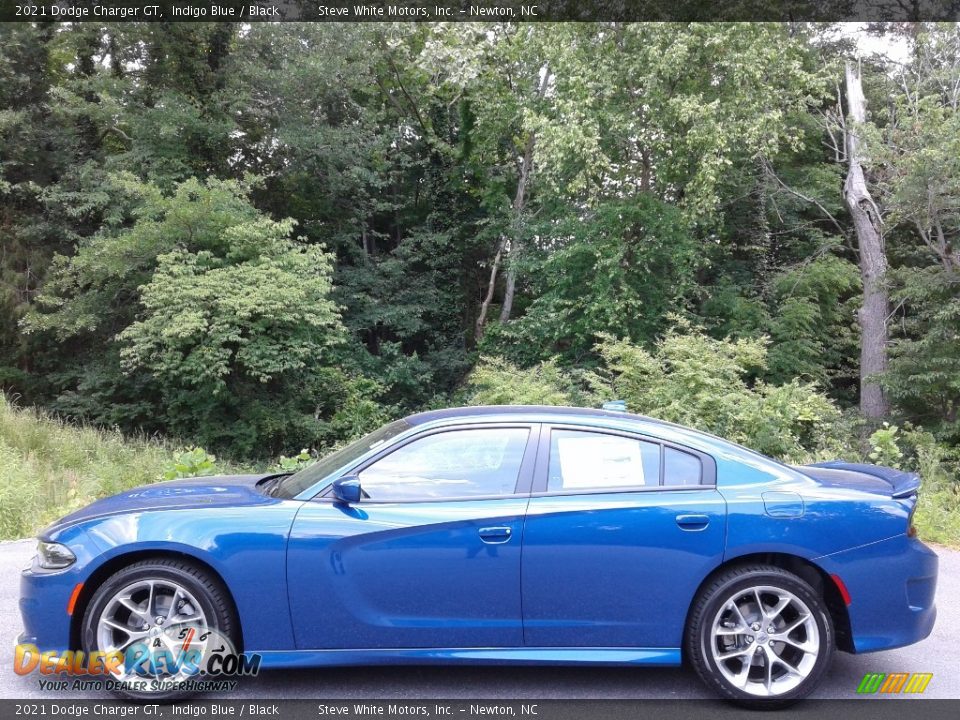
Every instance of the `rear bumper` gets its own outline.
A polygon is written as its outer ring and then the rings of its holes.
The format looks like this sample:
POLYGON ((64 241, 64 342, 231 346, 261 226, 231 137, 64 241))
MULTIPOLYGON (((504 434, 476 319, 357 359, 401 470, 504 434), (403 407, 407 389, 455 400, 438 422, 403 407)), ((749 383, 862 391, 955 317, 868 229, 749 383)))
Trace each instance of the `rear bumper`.
POLYGON ((853 643, 856 653, 862 653, 891 649, 918 642, 931 634, 936 618, 935 594, 938 569, 938 556, 920 541, 903 535, 819 558, 815 561, 830 574, 839 575, 848 590, 851 600, 848 609, 853 643))

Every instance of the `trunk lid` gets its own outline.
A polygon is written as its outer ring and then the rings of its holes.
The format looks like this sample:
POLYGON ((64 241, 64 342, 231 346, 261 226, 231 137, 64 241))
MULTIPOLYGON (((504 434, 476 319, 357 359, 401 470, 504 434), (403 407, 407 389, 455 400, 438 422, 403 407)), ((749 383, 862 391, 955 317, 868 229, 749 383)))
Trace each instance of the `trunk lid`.
POLYGON ((802 466, 795 468, 826 486, 844 487, 895 498, 904 498, 916 495, 921 485, 920 475, 913 473, 882 466, 860 463, 852 463, 840 460, 835 460, 802 466))

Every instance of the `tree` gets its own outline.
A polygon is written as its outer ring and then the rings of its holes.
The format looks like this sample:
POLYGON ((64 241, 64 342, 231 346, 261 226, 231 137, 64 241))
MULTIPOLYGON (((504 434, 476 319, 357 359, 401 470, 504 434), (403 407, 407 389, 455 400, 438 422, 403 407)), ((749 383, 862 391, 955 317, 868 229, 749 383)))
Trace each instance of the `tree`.
POLYGON ((608 334, 640 342, 659 336, 668 326, 670 314, 682 306, 692 289, 692 270, 698 265, 697 244, 680 210, 647 194, 627 200, 610 200, 581 215, 534 226, 535 236, 525 240, 531 246, 524 268, 534 295, 523 315, 506 327, 500 325, 492 335, 491 342, 515 362, 528 363, 557 355, 572 363, 589 362, 599 336, 608 334))
POLYGON ((123 424, 152 428, 159 418, 168 431, 238 454, 276 453, 293 437, 307 447, 323 436, 322 417, 337 410, 327 405, 325 384, 335 379, 323 370, 334 364, 335 349, 344 339, 338 308, 331 299, 331 257, 318 245, 306 245, 292 237, 292 220, 275 221, 260 214, 248 201, 249 188, 235 181, 186 180, 169 194, 127 176, 118 181, 123 190, 138 199, 131 224, 108 229, 87 240, 72 258, 61 257, 29 323, 31 332, 48 332, 65 342, 80 337, 95 350, 81 359, 78 383, 60 396, 62 404, 95 420, 107 420, 103 410, 124 413, 123 424), (139 387, 141 395, 133 402, 123 388, 139 387))
POLYGON ((860 70, 849 60, 845 67, 846 99, 850 121, 846 131, 846 154, 848 170, 844 185, 844 197, 853 221, 858 243, 860 271, 863 289, 863 301, 859 314, 861 336, 860 375, 861 379, 860 410, 868 419, 879 419, 889 414, 889 404, 882 387, 879 376, 886 371, 888 364, 888 342, 887 317, 889 306, 886 284, 887 260, 883 241, 881 213, 868 188, 864 168, 864 154, 860 134, 866 122, 866 102, 863 92, 860 70))
POLYGON ((833 389, 835 394, 850 398, 844 391, 849 384, 859 384, 855 365, 851 367, 858 351, 859 328, 854 320, 861 296, 860 276, 856 265, 831 251, 787 269, 773 279, 774 307, 768 327, 772 342, 768 354, 769 376, 773 382, 783 383, 795 378, 803 378, 833 389))
POLYGON ((485 25, 453 23, 441 25, 431 31, 416 62, 418 67, 431 76, 436 86, 435 92, 449 98, 449 106, 460 106, 462 122, 457 125, 462 160, 487 183, 479 189, 483 203, 490 212, 491 235, 496 238, 487 267, 473 331, 477 340, 483 336, 498 288, 502 266, 506 264, 506 279, 499 316, 501 323, 507 323, 513 312, 519 262, 523 253, 523 228, 529 220, 541 110, 553 78, 543 43, 549 35, 536 25, 505 23, 485 25))
POLYGON ((955 25, 922 25, 916 27, 912 59, 893 74, 895 90, 878 127, 869 137, 871 152, 875 159, 878 191, 886 211, 897 265, 891 274, 895 317, 889 371, 883 379, 885 388, 901 413, 938 431, 942 437, 957 441, 960 410, 960 338, 956 335, 960 320, 960 84, 960 29, 955 25))
MULTIPOLYGON (((954 438, 959 399, 956 330, 960 191, 957 26, 911 25, 911 58, 902 68, 873 59, 851 76, 850 99, 859 83, 871 113, 842 107, 842 86, 831 92, 851 51, 850 32, 831 42, 822 28, 793 24, 604 23, 256 24, 220 23, 21 24, 0 29, 0 386, 65 415, 128 430, 168 433, 239 458, 336 444, 389 416, 453 402, 479 356, 488 398, 509 372, 544 398, 594 403, 588 373, 608 369, 605 336, 661 359, 664 340, 723 356, 715 343, 765 343, 765 359, 740 377, 747 390, 777 387, 776 402, 752 404, 774 414, 812 380, 842 406, 856 404, 861 371, 869 392, 880 382, 894 412, 954 438), (887 304, 892 314, 889 371, 862 368, 858 305, 882 332, 887 304), (871 257, 872 240, 885 252, 885 283, 871 257), (865 304, 859 261, 869 264, 865 304)), ((777 430, 768 442, 755 416, 717 424, 725 433, 752 422, 749 440, 774 449, 791 445, 777 430)), ((863 345, 872 358, 882 338, 863 345)))
POLYGON ((57 69, 50 55, 56 55, 56 30, 52 24, 40 25, 3 23, 0 27, 0 195, 0 387, 28 391, 35 363, 31 361, 27 340, 18 332, 18 322, 27 311, 43 280, 52 255, 57 251, 66 251, 68 246, 57 225, 46 213, 44 193, 69 167, 73 149, 69 132, 56 121, 48 96, 58 79, 57 69))

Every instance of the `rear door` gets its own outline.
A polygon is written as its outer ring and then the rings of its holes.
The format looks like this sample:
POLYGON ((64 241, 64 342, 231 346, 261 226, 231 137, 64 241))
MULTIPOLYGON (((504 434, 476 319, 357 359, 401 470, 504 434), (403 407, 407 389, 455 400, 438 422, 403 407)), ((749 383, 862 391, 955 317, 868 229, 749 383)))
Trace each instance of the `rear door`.
POLYGON ((288 552, 288 582, 297 646, 302 649, 341 648, 520 647, 523 641, 520 596, 521 534, 538 444, 539 424, 517 423, 448 428, 423 433, 355 468, 365 497, 351 506, 324 497, 304 504, 292 527, 288 552))
POLYGON ((555 425, 542 431, 536 476, 524 526, 522 589, 525 645, 537 647, 627 647, 680 648, 687 609, 700 582, 723 557, 727 506, 715 487, 715 462, 707 455, 650 437, 586 427, 555 425))

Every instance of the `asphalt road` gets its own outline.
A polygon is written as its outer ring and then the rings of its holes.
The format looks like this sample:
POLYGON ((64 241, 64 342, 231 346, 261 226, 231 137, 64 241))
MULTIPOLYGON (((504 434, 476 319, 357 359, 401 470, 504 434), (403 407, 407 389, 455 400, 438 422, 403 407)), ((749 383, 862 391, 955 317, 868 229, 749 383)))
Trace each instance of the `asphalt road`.
MULTIPOLYGON (((710 697, 692 671, 681 669, 608 668, 465 667, 404 667, 400 668, 353 668, 263 672, 258 678, 242 680, 228 698, 372 699, 395 700, 434 699, 661 699, 710 697)), ((938 619, 932 635, 921 643, 897 650, 858 656, 837 653, 831 669, 814 698, 850 698, 866 672, 932 672, 934 676, 923 697, 960 698, 960 675, 957 671, 960 654, 960 552, 937 548, 940 559, 940 575, 937 593, 938 619)), ((17 604, 19 573, 33 554, 34 541, 0 542, 0 648, 0 698, 17 699, 33 698, 58 699, 111 697, 104 693, 65 693, 39 690, 36 676, 17 676, 13 671, 13 646, 21 628, 17 604)))

